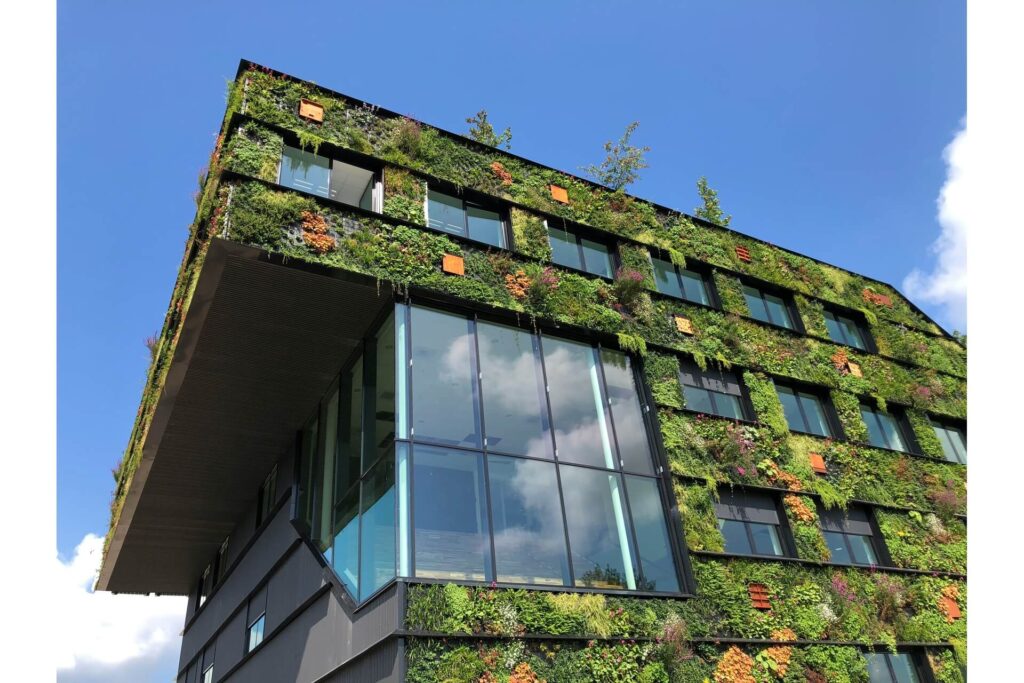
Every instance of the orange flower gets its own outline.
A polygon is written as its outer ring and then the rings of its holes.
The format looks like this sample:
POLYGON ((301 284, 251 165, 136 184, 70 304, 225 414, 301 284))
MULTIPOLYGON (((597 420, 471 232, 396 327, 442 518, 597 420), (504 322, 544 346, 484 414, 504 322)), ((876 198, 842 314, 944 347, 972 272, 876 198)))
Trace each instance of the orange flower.
POLYGON ((751 657, 735 646, 731 646, 720 659, 713 675, 714 683, 758 683, 752 674, 754 661, 751 657))
POLYGON ((496 161, 489 166, 495 174, 501 181, 503 186, 508 186, 513 184, 513 177, 503 166, 500 162, 496 161))
POLYGON ((306 244, 315 252, 319 254, 323 254, 336 248, 336 240, 328 234, 328 226, 324 217, 319 214, 308 211, 302 211, 302 237, 306 244))

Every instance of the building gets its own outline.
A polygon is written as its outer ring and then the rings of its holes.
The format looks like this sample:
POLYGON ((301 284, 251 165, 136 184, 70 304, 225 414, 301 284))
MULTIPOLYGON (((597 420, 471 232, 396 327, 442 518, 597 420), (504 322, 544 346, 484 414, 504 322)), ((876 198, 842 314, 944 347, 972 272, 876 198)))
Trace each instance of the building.
POLYGON ((812 681, 963 681, 966 674, 966 350, 891 286, 550 168, 243 60, 239 68, 114 496, 111 530, 98 588, 115 592, 189 595, 178 681, 812 681))

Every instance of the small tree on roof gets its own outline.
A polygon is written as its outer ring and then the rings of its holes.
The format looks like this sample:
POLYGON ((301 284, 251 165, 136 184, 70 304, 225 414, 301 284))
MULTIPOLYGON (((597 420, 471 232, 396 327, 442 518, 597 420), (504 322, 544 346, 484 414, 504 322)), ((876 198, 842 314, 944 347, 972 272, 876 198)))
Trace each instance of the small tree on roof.
POLYGON ((732 217, 731 215, 725 215, 720 206, 717 191, 711 188, 708 184, 706 177, 702 176, 697 182, 698 193, 703 201, 703 206, 695 208, 695 215, 698 217, 721 226, 728 226, 732 217))
POLYGON ((623 135, 616 144, 608 140, 604 145, 604 150, 608 153, 605 159, 601 164, 588 166, 583 170, 595 180, 617 191, 621 190, 638 179, 640 170, 648 167, 643 155, 651 150, 649 146, 639 147, 630 144, 630 138, 640 122, 633 122, 627 126, 623 135))
POLYGON ((472 124, 468 133, 469 137, 476 141, 489 146, 510 150, 510 145, 512 137, 511 129, 507 127, 500 135, 496 134, 493 126, 488 120, 488 114, 486 109, 482 109, 473 117, 466 118, 466 122, 472 124))

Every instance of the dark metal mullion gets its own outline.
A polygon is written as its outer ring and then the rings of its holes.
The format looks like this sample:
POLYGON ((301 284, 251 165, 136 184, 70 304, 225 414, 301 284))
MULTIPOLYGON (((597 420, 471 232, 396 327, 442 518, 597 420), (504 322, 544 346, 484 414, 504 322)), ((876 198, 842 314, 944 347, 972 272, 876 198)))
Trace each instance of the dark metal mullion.
POLYGON ((581 269, 586 272, 590 272, 589 271, 586 264, 585 253, 583 249, 581 236, 578 233, 574 232, 570 234, 572 234, 574 238, 576 244, 580 259, 581 269))
POLYGON ((804 424, 803 426, 806 433, 813 433, 810 429, 810 423, 803 406, 801 395, 802 392, 795 388, 789 387, 792 392, 799 411, 800 411, 804 424))
POLYGON ((415 561, 415 539, 414 502, 415 487, 414 480, 414 436, 414 415, 413 410, 414 400, 413 375, 412 368, 414 363, 412 338, 413 334, 412 315, 413 307, 411 303, 405 303, 406 353, 406 366, 403 370, 406 375, 407 407, 408 444, 407 448, 408 468, 408 487, 409 513, 408 517, 409 533, 409 575, 414 578, 416 574, 415 561))
POLYGON ((889 652, 884 654, 885 661, 889 670, 892 683, 897 683, 898 680, 896 674, 895 669, 892 663, 892 659, 889 652))
POLYGON ((747 536, 751 554, 754 555, 759 555, 762 554, 758 552, 750 526, 751 522, 747 520, 742 520, 742 523, 747 536))
POLYGON ((555 424, 553 418, 543 345, 543 336, 540 332, 536 333, 538 353, 544 385, 545 406, 548 414, 549 427, 552 449, 552 459, 555 463, 556 479, 563 525, 567 565, 569 574, 569 582, 572 587, 576 587, 572 553, 565 506, 565 501, 560 474, 561 464, 557 454, 557 442, 555 438, 555 424))
MULTIPOLYGON (((480 360, 478 330, 478 320, 475 315, 470 319, 472 342, 473 340, 472 355, 470 360, 471 370, 475 367, 476 371, 474 381, 476 388, 475 392, 479 411, 479 423, 481 443, 481 451, 477 457, 482 459, 483 465, 485 506, 487 515, 488 545, 489 549, 491 580, 497 580, 496 552, 494 540, 493 519, 491 500, 491 489, 489 475, 489 457, 487 451, 487 436, 483 395, 482 366, 480 360)), ((485 579, 487 574, 485 567, 485 579)))
MULTIPOLYGON (((600 344, 596 347, 591 347, 592 353, 597 363, 599 386, 603 404, 602 408, 606 410, 611 431, 611 438, 615 449, 616 461, 618 465, 614 475, 618 477, 622 492, 622 496, 628 527, 632 542, 631 553, 635 553, 635 563, 639 576, 634 578, 638 580, 643 576, 643 569, 640 556, 638 539, 633 521, 626 481, 622 473, 622 452, 619 446, 611 406, 611 399, 608 390, 600 344)), ((630 370, 632 375, 632 363, 630 363, 630 370)))

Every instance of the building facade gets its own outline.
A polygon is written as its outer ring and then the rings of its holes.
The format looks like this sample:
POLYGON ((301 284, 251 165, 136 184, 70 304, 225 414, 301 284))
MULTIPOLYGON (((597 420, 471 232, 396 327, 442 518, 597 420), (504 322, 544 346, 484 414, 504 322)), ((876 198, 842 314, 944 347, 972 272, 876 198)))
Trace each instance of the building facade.
POLYGON ((966 679, 966 349, 891 286, 587 181, 243 60, 229 91, 228 106, 130 441, 119 472, 99 590, 188 595, 178 682, 251 681, 637 681, 949 683, 966 679))

